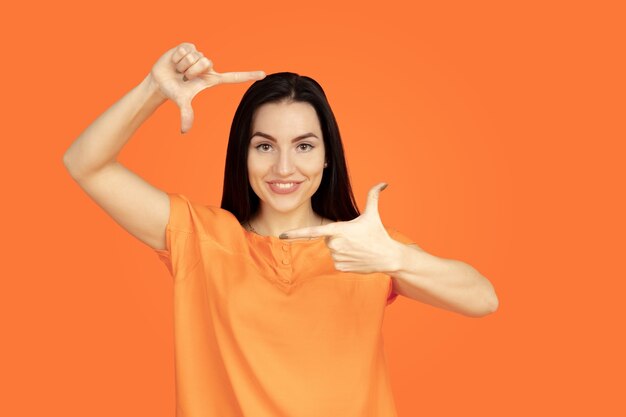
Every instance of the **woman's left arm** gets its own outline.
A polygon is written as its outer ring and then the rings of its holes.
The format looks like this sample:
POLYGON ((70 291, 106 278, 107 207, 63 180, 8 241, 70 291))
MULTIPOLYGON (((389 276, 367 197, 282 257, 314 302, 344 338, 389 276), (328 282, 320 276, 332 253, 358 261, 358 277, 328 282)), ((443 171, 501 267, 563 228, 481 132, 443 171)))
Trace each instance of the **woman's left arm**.
POLYGON ((440 258, 428 253, 415 244, 405 244, 394 240, 397 245, 395 251, 396 255, 392 270, 384 272, 392 277, 394 291, 409 298, 471 317, 481 317, 497 311, 499 301, 492 284, 474 268, 470 265, 459 260, 440 258))

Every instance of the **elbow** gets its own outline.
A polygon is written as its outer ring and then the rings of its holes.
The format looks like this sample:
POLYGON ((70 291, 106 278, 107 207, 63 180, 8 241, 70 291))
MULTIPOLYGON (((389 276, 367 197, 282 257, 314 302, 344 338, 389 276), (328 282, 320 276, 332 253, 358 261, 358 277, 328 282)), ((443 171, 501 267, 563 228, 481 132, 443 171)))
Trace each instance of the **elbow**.
POLYGON ((489 295, 485 298, 484 306, 484 313, 481 315, 484 316, 495 313, 498 309, 499 305, 499 300, 497 296, 493 290, 492 290, 489 295))
POLYGON ((69 151, 67 151, 63 154, 62 161, 64 166, 69 170, 71 162, 70 159, 69 155, 69 151))
POLYGON ((70 164, 67 152, 63 155, 62 160, 63 165, 68 171, 70 170, 69 166, 70 164))
POLYGON ((65 168, 72 178, 75 178, 75 173, 69 158, 68 157, 67 153, 63 155, 63 157, 62 161, 65 168))
POLYGON ((488 314, 490 314, 494 313, 498 310, 499 304, 499 300, 496 294, 494 293, 492 297, 490 297, 488 304, 488 314))
POLYGON ((496 293, 494 288, 490 281, 485 279, 486 283, 489 283, 486 287, 485 292, 483 299, 483 303, 484 307, 483 308, 485 312, 484 315, 493 314, 498 310, 499 306, 499 300, 496 293))
POLYGON ((68 172, 72 178, 76 179, 80 178, 80 174, 83 170, 79 170, 79 165, 74 157, 71 156, 68 150, 63 156, 62 160, 65 167, 68 172))
POLYGON ((479 309, 478 308, 471 312, 466 314, 469 317, 476 318, 480 318, 494 313, 498 310, 499 304, 499 300, 497 296, 492 289, 484 298, 479 309))

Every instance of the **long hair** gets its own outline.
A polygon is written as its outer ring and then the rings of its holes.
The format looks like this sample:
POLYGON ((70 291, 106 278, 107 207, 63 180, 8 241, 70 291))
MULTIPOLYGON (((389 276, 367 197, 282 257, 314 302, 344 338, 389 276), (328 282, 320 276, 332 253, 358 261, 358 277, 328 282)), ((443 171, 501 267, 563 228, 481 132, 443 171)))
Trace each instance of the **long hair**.
POLYGON ((244 94, 234 116, 230 131, 225 164, 224 182, 221 208, 230 211, 242 223, 247 221, 259 210, 260 200, 249 184, 247 162, 251 131, 252 118, 256 109, 265 103, 292 102, 307 102, 314 107, 320 122, 328 165, 324 170, 320 185, 311 198, 312 209, 317 214, 335 221, 349 221, 360 215, 351 187, 338 125, 322 87, 312 78, 289 72, 281 72, 267 75, 261 80, 255 81, 244 94))

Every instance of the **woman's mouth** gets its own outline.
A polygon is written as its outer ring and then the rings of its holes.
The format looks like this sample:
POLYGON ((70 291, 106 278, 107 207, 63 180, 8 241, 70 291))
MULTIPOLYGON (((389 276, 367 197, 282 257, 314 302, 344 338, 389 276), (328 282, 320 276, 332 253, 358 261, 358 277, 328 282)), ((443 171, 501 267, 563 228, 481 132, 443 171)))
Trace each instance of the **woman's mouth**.
POLYGON ((300 183, 293 182, 291 183, 270 183, 272 182, 268 183, 269 186, 272 191, 278 194, 287 194, 291 193, 295 191, 299 188, 300 183))

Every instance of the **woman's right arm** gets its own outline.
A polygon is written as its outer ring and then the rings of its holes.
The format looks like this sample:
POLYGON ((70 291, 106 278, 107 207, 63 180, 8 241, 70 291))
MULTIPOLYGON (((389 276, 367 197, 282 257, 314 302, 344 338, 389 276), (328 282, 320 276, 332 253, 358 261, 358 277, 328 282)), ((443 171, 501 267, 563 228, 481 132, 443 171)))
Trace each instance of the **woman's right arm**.
POLYGON ((170 217, 170 202, 167 193, 153 186, 117 161, 118 154, 141 124, 150 117, 161 104, 171 98, 181 110, 181 132, 189 131, 193 121, 192 99, 199 92, 216 84, 261 79, 266 75, 261 71, 229 73, 220 74, 213 70, 211 61, 206 58, 190 43, 183 43, 166 52, 153 67, 149 75, 139 84, 97 118, 71 145, 63 156, 63 161, 72 178, 93 200, 123 228, 151 248, 161 250, 166 249, 165 232, 170 217))
POLYGON ((119 153, 141 124, 142 125, 167 98, 163 96, 149 74, 144 80, 108 109, 81 133, 64 154, 63 161, 69 172, 75 179, 83 177, 101 169, 108 164, 115 162, 119 153))

